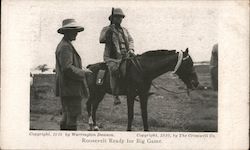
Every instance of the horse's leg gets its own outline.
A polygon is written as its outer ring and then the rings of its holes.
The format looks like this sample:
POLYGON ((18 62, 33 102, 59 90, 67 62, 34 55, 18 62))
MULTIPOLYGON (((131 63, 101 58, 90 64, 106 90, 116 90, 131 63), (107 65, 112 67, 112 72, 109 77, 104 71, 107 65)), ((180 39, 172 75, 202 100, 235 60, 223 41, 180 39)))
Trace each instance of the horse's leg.
POLYGON ((102 100, 105 94, 104 92, 100 93, 98 94, 100 95, 96 95, 94 103, 92 105, 92 117, 93 121, 94 131, 99 131, 99 127, 97 126, 96 119, 96 112, 99 104, 102 100))
POLYGON ((93 129, 93 122, 91 110, 92 110, 91 107, 92 109, 92 104, 91 103, 92 97, 90 97, 88 101, 87 100, 86 104, 88 115, 88 119, 89 129, 87 130, 92 131, 93 129))
POLYGON ((131 131, 132 123, 134 115, 134 100, 136 95, 135 91, 128 91, 127 98, 127 102, 128 118, 127 131, 131 131))
POLYGON ((139 92, 140 101, 141 111, 142 119, 143 121, 144 131, 148 131, 148 115, 147 108, 148 96, 148 92, 150 88, 150 83, 147 87, 147 85, 144 85, 142 89, 139 92))
POLYGON ((144 130, 144 131, 148 131, 148 119, 147 106, 148 96, 143 94, 144 95, 140 95, 140 99, 141 113, 143 122, 144 130))

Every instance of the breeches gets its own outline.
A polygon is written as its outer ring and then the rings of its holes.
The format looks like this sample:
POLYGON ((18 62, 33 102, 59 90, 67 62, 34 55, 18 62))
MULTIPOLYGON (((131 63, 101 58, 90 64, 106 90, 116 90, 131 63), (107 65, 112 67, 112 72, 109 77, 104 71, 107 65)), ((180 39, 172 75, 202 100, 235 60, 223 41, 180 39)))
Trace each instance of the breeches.
POLYGON ((109 68, 110 80, 110 84, 111 90, 113 95, 118 95, 119 93, 118 81, 117 72, 114 72, 113 70, 109 68))
POLYGON ((69 126, 76 126, 77 118, 81 113, 81 103, 82 97, 78 96, 63 96, 65 97, 61 97, 62 111, 62 119, 60 123, 60 125, 69 126))

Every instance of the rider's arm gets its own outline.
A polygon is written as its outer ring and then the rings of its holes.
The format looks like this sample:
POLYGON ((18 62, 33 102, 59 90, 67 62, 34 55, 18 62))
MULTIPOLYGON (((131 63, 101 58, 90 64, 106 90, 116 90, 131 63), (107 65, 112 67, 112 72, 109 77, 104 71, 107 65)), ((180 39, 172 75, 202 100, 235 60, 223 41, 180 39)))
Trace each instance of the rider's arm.
POLYGON ((115 34, 114 32, 113 34, 111 30, 109 30, 108 32, 107 30, 106 37, 106 41, 104 53, 104 60, 105 62, 112 61, 118 61, 116 60, 121 58, 116 58, 120 56, 116 54, 119 53, 120 53, 119 40, 115 34))

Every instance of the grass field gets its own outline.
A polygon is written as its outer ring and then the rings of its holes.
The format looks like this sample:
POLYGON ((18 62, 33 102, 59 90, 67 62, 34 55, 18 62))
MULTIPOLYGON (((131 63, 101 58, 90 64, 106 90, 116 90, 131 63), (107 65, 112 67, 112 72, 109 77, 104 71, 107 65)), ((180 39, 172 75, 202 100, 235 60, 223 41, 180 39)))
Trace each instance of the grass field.
MULTIPOLYGON (((189 97, 186 93, 179 94, 169 93, 161 88, 157 89, 151 86, 151 92, 156 93, 150 96, 148 102, 148 120, 150 128, 150 131, 171 132, 217 132, 218 104, 217 93, 211 89, 211 85, 208 65, 201 65, 196 67, 196 71, 199 79, 200 85, 198 89, 191 92, 189 97)), ((59 98, 53 96, 53 83, 50 82, 37 85, 31 88, 30 113, 30 129, 37 130, 59 130, 60 112, 61 107, 59 98)), ((127 123, 127 113, 126 98, 124 97, 121 105, 113 106, 113 100, 110 95, 106 95, 104 99, 100 104, 97 113, 97 121, 101 131, 125 131, 127 123)), ((163 87, 169 90, 179 92, 183 92, 185 88, 184 84, 177 78, 173 78, 170 74, 166 73, 153 81, 158 87, 163 87)), ((133 131, 142 131, 143 128, 139 102, 135 102, 135 109, 133 125, 133 131)), ((83 100, 82 116, 79 117, 78 122, 78 130, 86 131, 88 128, 88 120, 85 105, 86 100, 83 100)))

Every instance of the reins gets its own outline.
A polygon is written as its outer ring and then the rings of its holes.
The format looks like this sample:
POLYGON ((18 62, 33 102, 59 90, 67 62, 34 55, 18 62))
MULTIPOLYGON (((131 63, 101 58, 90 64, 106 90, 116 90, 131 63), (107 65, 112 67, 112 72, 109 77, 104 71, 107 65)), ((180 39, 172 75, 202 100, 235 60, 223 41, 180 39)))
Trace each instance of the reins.
POLYGON ((139 73, 143 73, 143 70, 141 64, 138 60, 138 59, 135 58, 137 57, 134 57, 130 58, 130 59, 132 63, 136 68, 139 73))

